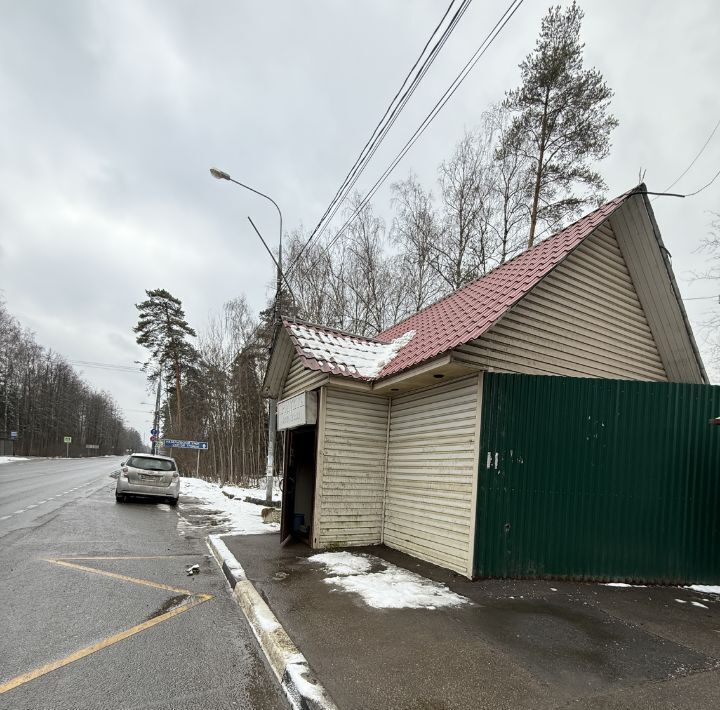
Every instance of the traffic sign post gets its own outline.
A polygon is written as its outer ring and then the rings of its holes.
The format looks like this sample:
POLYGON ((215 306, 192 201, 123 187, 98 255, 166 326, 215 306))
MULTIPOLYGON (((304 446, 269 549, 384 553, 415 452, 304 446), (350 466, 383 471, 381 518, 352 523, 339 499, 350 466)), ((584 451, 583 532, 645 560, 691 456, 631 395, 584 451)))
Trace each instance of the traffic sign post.
POLYGON ((173 448, 196 449, 197 451, 196 470, 196 477, 198 476, 199 470, 200 452, 204 450, 208 450, 208 442, 198 441, 169 439, 165 438, 162 443, 163 447, 173 449, 173 448))
POLYGON ((12 443, 12 455, 14 458, 15 454, 15 442, 17 439, 17 435, 18 435, 17 431, 11 431, 10 434, 10 439, 12 443))
POLYGON ((69 458, 69 444, 72 443, 72 437, 68 436, 64 436, 64 442, 66 445, 66 458, 69 458))

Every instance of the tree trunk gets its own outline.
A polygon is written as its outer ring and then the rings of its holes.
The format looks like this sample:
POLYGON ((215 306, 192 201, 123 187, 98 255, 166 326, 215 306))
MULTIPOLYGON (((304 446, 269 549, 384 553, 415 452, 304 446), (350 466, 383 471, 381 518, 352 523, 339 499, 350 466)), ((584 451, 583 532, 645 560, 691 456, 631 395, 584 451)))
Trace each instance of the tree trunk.
POLYGON ((531 218, 528 242, 528 249, 532 248, 536 229, 539 199, 542 175, 543 173, 543 163, 546 139, 547 125, 547 117, 550 88, 548 87, 545 95, 539 153, 531 213, 531 218))

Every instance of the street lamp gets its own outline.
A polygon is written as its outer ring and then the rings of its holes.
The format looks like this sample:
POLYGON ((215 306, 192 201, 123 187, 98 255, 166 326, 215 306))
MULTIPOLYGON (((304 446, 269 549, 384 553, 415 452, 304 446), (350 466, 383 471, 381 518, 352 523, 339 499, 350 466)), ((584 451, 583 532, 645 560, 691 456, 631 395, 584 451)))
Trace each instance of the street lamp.
MULTIPOLYGON (((277 203, 268 195, 232 178, 228 173, 213 167, 209 170, 213 177, 220 180, 227 180, 264 198, 273 204, 278 213, 279 219, 279 238, 276 280, 276 287, 274 317, 274 325, 280 324, 280 297, 283 277, 282 270, 282 213, 277 203)), ((272 504, 272 490, 274 466, 274 456, 277 426, 277 400, 270 397, 268 405, 268 441, 266 471, 266 503, 272 504)))

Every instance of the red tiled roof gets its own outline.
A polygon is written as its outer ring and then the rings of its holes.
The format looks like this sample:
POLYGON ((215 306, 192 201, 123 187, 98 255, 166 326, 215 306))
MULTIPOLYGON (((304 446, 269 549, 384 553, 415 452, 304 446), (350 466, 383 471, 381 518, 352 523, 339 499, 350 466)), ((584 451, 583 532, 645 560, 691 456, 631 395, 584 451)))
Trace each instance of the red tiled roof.
POLYGON ((405 370, 479 337, 559 264, 633 193, 634 189, 605 204, 556 234, 483 276, 397 324, 377 336, 378 340, 388 342, 413 329, 416 334, 378 374, 379 379, 405 370))

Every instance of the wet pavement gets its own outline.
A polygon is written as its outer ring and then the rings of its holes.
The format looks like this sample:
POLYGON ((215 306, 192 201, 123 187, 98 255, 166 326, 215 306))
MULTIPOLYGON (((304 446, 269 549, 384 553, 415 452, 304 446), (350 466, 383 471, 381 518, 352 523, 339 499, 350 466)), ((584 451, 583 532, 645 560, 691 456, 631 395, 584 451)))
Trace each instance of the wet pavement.
MULTIPOLYGON (((48 473, 67 495, 39 507, 0 522, 0 688, 0 710, 128 710, 132 709, 175 710, 217 709, 278 710, 288 705, 266 665, 220 571, 205 544, 206 531, 217 528, 210 514, 189 520, 183 516, 195 514, 195 502, 181 499, 178 509, 152 502, 114 503, 114 481, 107 476, 113 465, 105 463, 90 471, 86 461, 67 473, 70 483, 62 480, 70 461, 48 473), (199 574, 187 575, 187 567, 198 563, 199 574)), ((12 473, 22 490, 23 462, 17 462, 12 473)), ((34 479, 40 475, 37 462, 26 470, 34 479)))
POLYGON ((390 563, 441 583, 470 601, 464 606, 441 609, 379 609, 368 606, 361 596, 324 581, 329 575, 322 566, 306 561, 313 552, 300 543, 280 548, 278 535, 224 537, 224 541, 341 709, 442 709, 647 708, 720 708, 720 597, 684 589, 657 587, 618 587, 564 582, 487 580, 474 582, 380 546, 350 550, 375 556, 374 569, 390 563))

